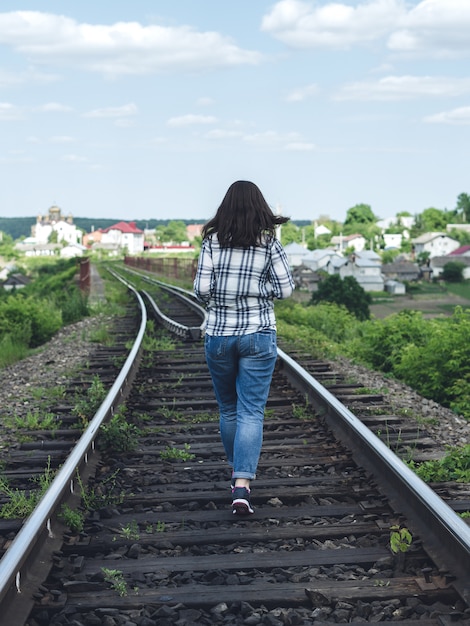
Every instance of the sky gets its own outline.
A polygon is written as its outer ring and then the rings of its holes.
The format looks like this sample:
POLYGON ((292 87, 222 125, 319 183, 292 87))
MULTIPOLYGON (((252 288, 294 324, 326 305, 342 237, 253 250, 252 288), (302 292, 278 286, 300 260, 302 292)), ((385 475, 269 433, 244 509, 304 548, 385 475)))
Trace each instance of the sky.
POLYGON ((459 193, 470 193, 470 0, 186 0, 79 0, 2 0, 0 7, 0 217, 45 215, 51 205, 58 205, 65 216, 125 219, 206 219, 213 217, 231 182, 242 179, 256 182, 272 209, 296 220, 315 220, 323 216, 344 222, 349 208, 362 203, 369 205, 380 220, 406 210, 414 216, 429 207, 454 210, 459 193))

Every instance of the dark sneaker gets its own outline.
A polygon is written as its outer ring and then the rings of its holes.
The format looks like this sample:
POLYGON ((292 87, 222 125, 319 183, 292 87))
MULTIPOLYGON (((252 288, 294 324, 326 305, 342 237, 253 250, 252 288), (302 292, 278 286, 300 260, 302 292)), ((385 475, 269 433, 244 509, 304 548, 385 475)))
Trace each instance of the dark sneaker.
POLYGON ((234 487, 232 494, 232 511, 234 515, 244 515, 253 514, 255 510, 251 507, 250 500, 250 492, 247 488, 243 487, 234 487))

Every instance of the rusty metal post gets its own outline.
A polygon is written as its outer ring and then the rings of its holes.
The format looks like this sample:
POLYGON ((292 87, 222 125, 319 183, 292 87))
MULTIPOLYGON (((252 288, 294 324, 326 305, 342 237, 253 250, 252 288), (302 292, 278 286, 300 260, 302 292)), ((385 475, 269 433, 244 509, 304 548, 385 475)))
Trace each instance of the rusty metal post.
POLYGON ((80 259, 80 277, 79 282, 80 290, 87 295, 90 293, 91 280, 90 269, 90 261, 89 257, 85 257, 80 259))

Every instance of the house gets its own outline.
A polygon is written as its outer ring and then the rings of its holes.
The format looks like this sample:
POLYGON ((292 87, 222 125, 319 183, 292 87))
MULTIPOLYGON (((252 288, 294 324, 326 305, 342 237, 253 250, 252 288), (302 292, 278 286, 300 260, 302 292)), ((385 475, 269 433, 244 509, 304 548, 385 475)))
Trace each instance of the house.
POLYGON ((448 254, 459 247, 460 245, 459 241, 441 232, 428 232, 416 238, 411 241, 414 246, 415 256, 425 252, 429 252, 429 258, 440 256, 444 256, 448 254))
POLYGON ((347 258, 342 259, 343 263, 332 260, 327 267, 330 274, 338 274, 343 279, 347 276, 351 276, 355 278, 361 287, 366 291, 384 291, 384 279, 381 272, 381 263, 374 257, 368 254, 354 253, 347 258))
POLYGON ((303 261, 303 259, 309 252, 306 247, 296 242, 288 243, 284 248, 290 267, 295 267, 301 265, 303 261))
POLYGON ((403 236, 402 234, 391 234, 383 233, 383 238, 385 249, 396 248, 400 249, 402 244, 403 236))
POLYGON ((26 256, 53 256, 59 254, 60 248, 61 250, 63 246, 61 244, 43 243, 44 244, 36 243, 29 243, 19 242, 15 244, 14 249, 22 253, 26 256))
POLYGON ((400 226, 408 230, 412 228, 415 223, 415 218, 412 216, 402 216, 398 216, 390 217, 377 221, 376 224, 382 231, 382 232, 396 226, 400 226))
POLYGON ((102 230, 101 228, 96 230, 92 229, 92 232, 84 234, 82 238, 82 244, 85 246, 91 246, 101 242, 102 234, 102 230))
POLYGON ((128 223, 122 221, 102 230, 101 244, 114 244, 122 249, 126 248, 129 254, 136 254, 144 252, 144 233, 141 229, 137 228, 134 221, 128 223))
POLYGON ((293 268, 292 273, 293 278, 297 289, 304 289, 311 292, 317 291, 320 279, 320 275, 313 269, 306 265, 302 264, 293 268))
POLYGON ((459 255, 454 254, 450 254, 445 256, 433 257, 430 261, 430 267, 433 273, 433 278, 438 278, 442 273, 446 264, 450 262, 456 262, 460 263, 464 266, 463 273, 463 279, 470 279, 470 255, 463 254, 459 255))
POLYGON ((389 279, 384 282, 384 290, 389 293, 393 295, 404 295, 406 292, 406 288, 404 283, 395 280, 389 279))
POLYGON ((193 241, 196 237, 201 237, 202 229, 204 225, 205 224, 189 224, 186 226, 187 236, 189 241, 193 241))
POLYGON ((463 245, 456 249, 451 252, 448 256, 470 256, 470 245, 463 245))
POLYGON ((318 224, 316 222, 314 225, 314 233, 315 237, 318 237, 324 235, 331 235, 331 230, 323 224, 316 225, 318 224))
POLYGON ((60 251, 60 256, 63 258, 70 258, 82 256, 87 251, 87 247, 81 244, 75 243, 63 247, 60 251))
POLYGON ((39 215, 35 224, 31 228, 31 234, 37 244, 46 244, 50 241, 50 237, 55 234, 57 242, 76 243, 80 243, 82 238, 82 231, 73 224, 73 218, 71 214, 66 218, 63 217, 61 210, 58 206, 54 205, 49 208, 48 214, 44 216, 39 215))
POLYGON ((447 224, 446 226, 446 230, 449 234, 452 230, 459 230, 465 232, 470 233, 470 224, 447 224))
POLYGON ((7 291, 11 291, 13 289, 17 289, 15 290, 21 289, 31 282, 30 278, 20 273, 11 273, 7 278, 2 284, 3 288, 7 291))
POLYGON ((316 249, 312 251, 308 251, 302 258, 302 264, 310 268, 315 271, 323 269, 326 271, 326 267, 328 263, 334 256, 340 259, 344 258, 332 249, 326 248, 328 249, 316 249))
POLYGON ((405 281, 417 281, 420 275, 420 269, 417 263, 406 260, 401 260, 395 259, 395 261, 388 263, 382 265, 382 273, 386 280, 405 281))
POLYGON ((332 237, 330 244, 335 250, 341 253, 348 248, 352 248, 357 252, 363 251, 366 245, 366 240, 364 236, 360 234, 351 234, 353 235, 345 236, 341 235, 332 237))

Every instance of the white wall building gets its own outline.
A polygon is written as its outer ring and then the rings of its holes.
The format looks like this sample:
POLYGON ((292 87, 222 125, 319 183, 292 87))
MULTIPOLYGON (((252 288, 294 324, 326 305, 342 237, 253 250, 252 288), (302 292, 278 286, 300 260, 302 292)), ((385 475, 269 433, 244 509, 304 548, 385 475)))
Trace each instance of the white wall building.
POLYGON ((118 223, 111 226, 106 229, 102 230, 101 243, 102 245, 113 244, 122 249, 126 248, 129 254, 136 254, 144 252, 144 231, 136 227, 135 222, 121 222, 118 223))
POLYGON ((333 257, 327 267, 329 274, 338 274, 343 279, 347 276, 351 276, 355 278, 361 287, 366 291, 384 291, 384 278, 381 271, 382 267, 381 261, 379 255, 372 251, 365 251, 361 253, 350 254, 349 258, 343 258, 339 261, 333 257))
POLYGON ((55 205, 50 207, 47 216, 38 215, 36 224, 31 227, 31 232, 35 242, 39 244, 47 244, 51 235, 56 232, 58 243, 63 242, 71 244, 81 243, 82 233, 73 223, 73 219, 70 214, 66 219, 62 215, 61 209, 55 205))
POLYGON ((450 237, 444 233, 440 232, 428 232, 412 240, 415 250, 415 254, 418 255, 424 252, 428 252, 430 258, 438 256, 444 256, 457 249, 460 245, 459 241, 450 237))
POLYGON ((359 234, 354 234, 346 236, 341 235, 337 236, 333 236, 330 243, 340 254, 348 248, 352 248, 354 251, 358 252, 363 251, 366 245, 366 240, 363 235, 359 234))

